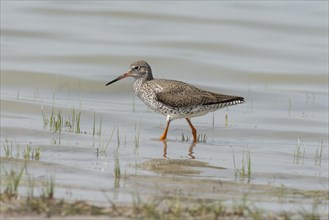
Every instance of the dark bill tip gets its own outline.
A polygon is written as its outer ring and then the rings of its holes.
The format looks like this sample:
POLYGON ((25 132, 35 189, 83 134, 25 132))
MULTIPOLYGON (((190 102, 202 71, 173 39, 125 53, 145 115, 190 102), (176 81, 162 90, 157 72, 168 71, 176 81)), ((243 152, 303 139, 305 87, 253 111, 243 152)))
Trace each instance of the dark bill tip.
POLYGON ((121 79, 116 78, 118 79, 115 79, 107 83, 105 86, 107 86, 121 79))
POLYGON ((125 73, 115 79, 107 83, 105 86, 107 86, 115 82, 120 80, 129 76, 128 73, 125 73))

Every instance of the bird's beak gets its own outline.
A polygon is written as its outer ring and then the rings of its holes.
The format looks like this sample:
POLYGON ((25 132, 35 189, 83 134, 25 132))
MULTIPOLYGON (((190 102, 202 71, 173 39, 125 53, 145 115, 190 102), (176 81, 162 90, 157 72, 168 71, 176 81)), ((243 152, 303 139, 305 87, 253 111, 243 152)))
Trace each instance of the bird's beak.
POLYGON ((128 77, 132 77, 133 75, 134 74, 130 71, 129 71, 125 73, 124 73, 120 76, 113 80, 107 83, 106 86, 107 86, 115 82, 125 78, 128 77))

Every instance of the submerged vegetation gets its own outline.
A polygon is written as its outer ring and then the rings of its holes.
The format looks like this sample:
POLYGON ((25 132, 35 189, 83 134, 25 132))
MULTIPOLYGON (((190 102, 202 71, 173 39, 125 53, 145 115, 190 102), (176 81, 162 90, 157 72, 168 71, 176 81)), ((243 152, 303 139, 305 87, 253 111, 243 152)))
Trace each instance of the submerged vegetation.
POLYGON ((5 139, 5 140, 2 144, 3 149, 5 154, 3 155, 6 157, 12 157, 13 147, 13 142, 11 139, 10 143, 8 139, 5 139))
POLYGON ((183 142, 187 142, 191 139, 190 138, 189 136, 185 136, 183 132, 182 135, 181 141, 183 142))
POLYGON ((16 143, 15 146, 15 150, 13 140, 9 141, 8 139, 4 139, 6 140, 2 143, 2 147, 4 151, 4 155, 3 156, 7 158, 12 158, 14 157, 13 154, 15 151, 15 157, 16 159, 20 159, 21 154, 22 156, 21 160, 22 159, 27 160, 39 160, 41 155, 41 148, 39 147, 32 147, 31 144, 27 144, 25 149, 22 151, 20 151, 20 145, 16 143))
POLYGON ((205 134, 198 134, 197 137, 197 142, 202 143, 206 143, 207 139, 207 135, 205 134))
MULTIPOLYGON (((300 219, 320 219, 320 215, 317 209, 317 205, 315 201, 312 212, 302 210, 296 213, 273 213, 257 208, 245 195, 241 199, 224 199, 220 201, 215 201, 211 199, 196 199, 193 194, 188 197, 179 193, 181 189, 177 189, 177 194, 164 194, 158 193, 142 199, 138 194, 133 194, 132 203, 118 204, 112 203, 105 207, 99 207, 91 205, 84 201, 67 202, 63 200, 56 200, 55 193, 55 183, 54 178, 45 178, 41 182, 30 176, 22 168, 18 171, 2 169, 1 182, 1 191, 0 200, 12 205, 7 206, 0 212, 8 216, 12 215, 39 214, 50 216, 91 215, 104 215, 108 217, 170 219, 174 218, 205 219, 219 219, 223 218, 248 219, 295 219, 290 216, 296 216, 300 219), (27 191, 27 199, 21 196, 20 184, 24 183, 28 183, 27 191), (233 204, 226 204, 227 200, 233 204)), ((121 145, 127 146, 127 137, 129 150, 133 150, 137 156, 140 146, 140 132, 141 122, 135 124, 135 132, 128 133, 120 131, 118 125, 114 125, 108 136, 103 127, 103 114, 94 112, 93 116, 94 120, 90 122, 91 132, 87 132, 93 140, 97 150, 97 156, 108 152, 112 153, 111 167, 110 172, 114 179, 114 187, 117 193, 120 189, 120 179, 125 180, 126 175, 124 166, 126 161, 120 163, 119 151, 121 145), (108 149, 115 131, 117 138, 113 145, 118 147, 113 151, 108 149)), ((42 118, 44 127, 56 133, 67 132, 81 134, 81 112, 73 109, 66 111, 52 107, 48 116, 42 107, 42 118)), ((200 164, 198 160, 184 160, 180 159, 174 159, 160 160, 155 163, 143 164, 161 175, 183 176, 192 175, 198 176, 202 171, 194 170, 192 166, 207 168, 211 166, 200 164), (178 164, 186 164, 183 166, 174 166, 178 164), (167 168, 171 166, 171 171, 167 168)), ((2 144, 3 156, 10 158, 16 153, 16 158, 24 159, 25 166, 32 160, 39 160, 41 155, 41 147, 27 144, 22 151, 19 145, 7 139, 2 144)), ((250 151, 243 150, 241 159, 233 153, 234 175, 236 179, 250 181, 252 174, 252 160, 250 151)), ((304 164, 305 148, 300 142, 299 136, 294 151, 294 164, 304 164)), ((323 139, 314 151, 312 151, 312 157, 308 154, 308 159, 314 160, 314 165, 321 166, 323 155, 323 139)), ((206 134, 198 134, 197 143, 206 143, 208 138, 206 134)), ((281 186, 281 200, 284 201, 284 196, 290 190, 281 186)), ((190 137, 182 134, 182 142, 190 142, 190 137)), ((192 150, 195 145, 191 145, 189 155, 194 159, 192 150)), ((225 118, 225 126, 229 126, 227 112, 225 118)), ((213 128, 214 126, 214 113, 213 115, 213 128)), ((164 177, 162 181, 168 181, 164 177)), ((123 185, 127 184, 124 180, 123 185)))
POLYGON ((81 116, 81 112, 76 112, 75 108, 73 107, 70 113, 64 117, 62 113, 61 109, 57 109, 57 112, 53 105, 52 106, 50 115, 48 116, 45 114, 43 106, 41 111, 42 115, 44 128, 48 128, 53 131, 56 132, 60 133, 61 132, 63 128, 68 132, 73 132, 78 134, 81 133, 80 124, 81 116))
MULTIPOLYGON (((3 217, 20 216, 32 216, 39 215, 43 217, 70 216, 103 216, 107 218, 113 218, 117 217, 121 218, 156 219, 263 219, 267 220, 292 219, 296 219, 307 220, 312 219, 317 220, 322 218, 323 214, 320 213, 318 208, 319 199, 326 200, 328 195, 320 194, 318 200, 314 200, 312 211, 307 211, 302 209, 289 212, 285 211, 279 212, 269 212, 263 209, 257 207, 255 203, 249 197, 249 193, 243 193, 242 196, 232 200, 231 204, 226 203, 224 199, 216 200, 194 199, 190 197, 186 197, 181 191, 176 191, 172 194, 162 193, 152 197, 146 197, 137 192, 132 193, 132 202, 123 204, 113 202, 105 195, 110 202, 101 206, 92 205, 84 201, 76 201, 68 202, 62 199, 58 200, 55 195, 55 185, 53 177, 46 179, 40 186, 39 191, 41 192, 37 197, 35 194, 35 179, 29 176, 29 182, 27 196, 18 198, 18 187, 21 182, 23 174, 23 168, 18 172, 13 171, 7 172, 1 178, 6 184, 5 190, 0 193, 0 201, 2 202, 1 213, 3 217)), ((298 195, 303 196, 297 191, 293 191, 286 189, 286 194, 298 195)))
POLYGON ((323 139, 321 139, 320 144, 314 145, 314 149, 316 145, 316 147, 315 151, 314 156, 311 156, 309 152, 306 156, 306 148, 305 144, 302 144, 299 136, 297 139, 297 144, 295 145, 293 159, 293 163, 299 165, 304 165, 305 157, 309 159, 312 158, 313 158, 314 162, 314 166, 318 166, 321 167, 322 160, 323 154, 323 139))
POLYGON ((317 147, 314 157, 314 165, 319 166, 321 166, 322 157, 323 153, 323 138, 320 143, 320 145, 321 146, 317 147))
POLYGON ((293 163, 296 164, 304 164, 305 152, 305 148, 304 146, 302 151, 302 148, 300 138, 299 136, 297 142, 297 143, 294 150, 294 159, 293 163))
POLYGON ((235 178, 237 179, 248 178, 248 182, 250 180, 251 176, 251 162, 250 151, 247 151, 247 153, 244 149, 241 161, 241 168, 238 168, 236 164, 235 154, 233 150, 233 160, 234 170, 235 178))
POLYGON ((96 147, 97 152, 97 156, 98 158, 99 154, 104 155, 106 154, 108 147, 112 139, 114 132, 116 128, 116 126, 114 126, 110 135, 109 139, 107 141, 103 139, 103 138, 100 133, 99 138, 99 144, 97 148, 96 147))
POLYGON ((135 147, 134 148, 134 154, 137 155, 138 155, 138 153, 140 142, 140 131, 141 125, 141 121, 140 119, 138 127, 136 122, 135 121, 135 126, 134 131, 135 129, 134 143, 135 147))
MULTIPOLYGON (((208 138, 206 134, 197 134, 197 143, 205 143, 207 142, 207 138, 208 138)), ((186 135, 185 136, 183 132, 181 135, 181 141, 184 142, 189 142, 190 140, 190 136, 186 135)))
MULTIPOLYGON (((28 175, 27 168, 28 167, 24 166, 18 171, 13 169, 9 171, 3 168, 1 174, 1 194, 0 199, 2 200, 6 199, 17 198, 19 194, 18 189, 23 181, 23 177, 26 176, 28 184, 27 189, 27 198, 30 199, 34 197, 35 195, 36 179, 28 175), (24 174, 24 170, 26 170, 25 175, 22 174, 24 174)), ((54 177, 53 179, 52 177, 40 182, 40 180, 37 181, 37 182, 39 186, 41 182, 40 193, 39 195, 43 198, 52 199, 54 199, 55 187, 54 177)))
POLYGON ((119 158, 118 148, 117 148, 114 153, 114 178, 115 176, 114 181, 114 186, 115 188, 119 188, 120 187, 121 171, 120 165, 119 158))
MULTIPOLYGON (((233 219, 266 219, 270 220, 281 219, 320 219, 323 214, 319 212, 316 201, 312 211, 302 209, 291 212, 278 212, 274 213, 259 208, 249 199, 247 194, 240 198, 230 200, 225 199, 217 201, 210 199, 196 199, 192 197, 186 197, 178 188, 177 193, 164 194, 160 193, 155 194, 150 198, 142 198, 137 194, 132 194, 133 198, 131 203, 119 204, 112 202, 107 205, 101 207, 89 204, 87 201, 78 201, 68 202, 64 200, 57 200, 55 193, 55 182, 53 178, 47 178, 43 180, 41 184, 32 177, 28 176, 28 185, 26 197, 18 197, 18 188, 26 174, 24 174, 24 169, 17 171, 1 172, 5 174, 1 178, 3 189, 0 196, 0 200, 8 205, 4 206, 1 211, 4 216, 42 215, 47 217, 80 215, 128 218, 174 219, 233 219), (227 201, 232 201, 232 203, 227 203, 227 201)), ((185 164, 180 171, 181 175, 194 175, 199 172, 187 169, 183 167, 206 167, 215 168, 194 160, 172 160, 159 160, 155 163, 151 164, 143 164, 157 170, 164 175, 173 174, 168 172, 166 167, 168 164, 183 163, 185 164), (164 172, 160 172, 162 168, 164 172)), ((120 132, 117 126, 113 127, 109 141, 105 142, 104 148, 105 152, 116 129, 117 139, 117 147, 113 154, 114 189, 117 194, 120 189, 120 181, 123 174, 119 159, 120 139, 120 132)), ((241 162, 237 167, 234 151, 233 156, 234 168, 236 177, 250 179, 252 174, 251 163, 252 163, 250 151, 244 150, 241 158, 241 162)), ((303 195, 299 192, 292 192, 291 189, 285 188, 281 190, 282 197, 289 193, 295 195, 303 195)), ((11 149, 13 145, 11 141, 6 140, 4 148, 11 149)), ((218 188, 213 188, 214 192, 219 193, 223 189, 222 182, 218 188)), ((27 155, 31 155, 32 147, 26 148, 27 155)), ((276 196, 281 189, 274 188, 273 192, 276 196)), ((326 201, 329 199, 322 194, 318 197, 326 201)), ((174 167, 173 171, 177 176, 178 167, 174 167)), ((322 142, 317 151, 320 153, 322 142)), ((176 177, 175 175, 175 181, 182 181, 176 177)), ((139 139, 139 130, 136 135, 139 139)), ((310 194, 305 195, 308 199, 310 194)), ((280 200, 284 203, 284 198, 280 200)))
POLYGON ((26 160, 38 160, 40 159, 40 155, 41 151, 40 147, 34 148, 33 148, 29 145, 27 145, 25 150, 23 152, 23 158, 26 160))
POLYGON ((18 195, 18 188, 23 174, 24 168, 20 168, 22 169, 18 172, 14 170, 9 171, 5 170, 4 169, 2 173, 5 175, 1 175, 1 190, 3 190, 3 192, 0 192, 10 198, 15 197, 15 199, 18 195))

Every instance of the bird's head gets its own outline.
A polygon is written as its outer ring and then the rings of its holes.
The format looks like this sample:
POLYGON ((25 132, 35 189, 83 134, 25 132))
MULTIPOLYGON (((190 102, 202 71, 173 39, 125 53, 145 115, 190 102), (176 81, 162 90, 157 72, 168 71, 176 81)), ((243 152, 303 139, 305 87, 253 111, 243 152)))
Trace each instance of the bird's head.
POLYGON ((107 83, 106 86, 107 86, 115 82, 124 78, 131 77, 132 77, 136 80, 141 79, 146 81, 154 79, 153 78, 152 71, 150 66, 146 61, 142 60, 138 60, 138 61, 133 62, 130 66, 127 72, 124 73, 115 79, 107 83))

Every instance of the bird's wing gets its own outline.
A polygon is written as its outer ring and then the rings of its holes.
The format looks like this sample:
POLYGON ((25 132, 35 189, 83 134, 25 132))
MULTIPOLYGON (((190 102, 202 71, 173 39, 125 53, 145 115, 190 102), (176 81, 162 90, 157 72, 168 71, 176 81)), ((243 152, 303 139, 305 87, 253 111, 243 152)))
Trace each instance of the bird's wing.
POLYGON ((221 94, 214 93, 207 91, 199 89, 193 86, 183 82, 177 81, 172 81, 175 83, 171 84, 166 83, 162 91, 157 93, 156 96, 157 100, 169 106, 176 108, 193 106, 204 105, 208 105, 226 102, 230 102, 239 100, 243 102, 243 98, 234 96, 230 96, 221 94))

